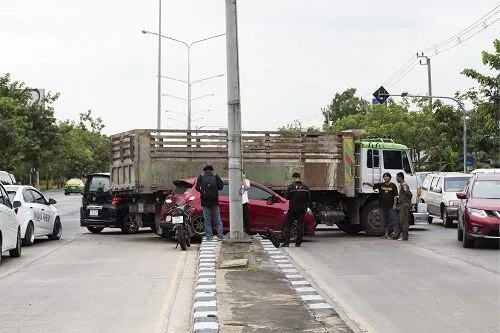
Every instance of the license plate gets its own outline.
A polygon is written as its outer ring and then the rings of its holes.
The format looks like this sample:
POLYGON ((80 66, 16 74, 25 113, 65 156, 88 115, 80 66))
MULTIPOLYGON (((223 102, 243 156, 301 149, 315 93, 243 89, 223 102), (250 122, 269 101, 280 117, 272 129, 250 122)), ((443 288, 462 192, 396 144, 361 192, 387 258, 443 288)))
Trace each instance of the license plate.
POLYGON ((100 215, 97 213, 100 211, 96 210, 90 210, 89 212, 89 216, 96 216, 100 215))
POLYGON ((183 222, 183 217, 181 216, 173 216, 172 219, 172 223, 175 224, 182 224, 183 222))

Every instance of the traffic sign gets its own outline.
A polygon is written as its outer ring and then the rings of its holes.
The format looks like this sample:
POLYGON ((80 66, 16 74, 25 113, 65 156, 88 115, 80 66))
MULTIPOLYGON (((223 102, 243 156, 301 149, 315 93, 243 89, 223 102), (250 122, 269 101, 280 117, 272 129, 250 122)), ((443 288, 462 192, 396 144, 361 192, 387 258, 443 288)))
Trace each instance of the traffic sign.
MULTIPOLYGON (((380 104, 376 98, 373 98, 372 101, 372 105, 376 105, 380 104)), ((387 105, 387 101, 385 101, 384 104, 387 105)))
POLYGON ((382 86, 374 92, 373 95, 377 101, 381 104, 385 104, 386 101, 390 95, 387 91, 387 90, 382 86))
POLYGON ((466 157, 466 167, 468 168, 472 168, 474 164, 474 159, 473 155, 469 154, 466 157))

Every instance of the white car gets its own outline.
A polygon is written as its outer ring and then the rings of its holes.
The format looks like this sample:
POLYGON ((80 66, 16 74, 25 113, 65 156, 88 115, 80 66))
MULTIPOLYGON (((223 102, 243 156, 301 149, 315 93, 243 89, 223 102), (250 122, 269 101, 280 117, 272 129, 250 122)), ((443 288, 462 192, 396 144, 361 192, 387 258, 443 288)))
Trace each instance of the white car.
POLYGON ((457 200, 456 193, 464 190, 467 183, 470 178, 470 174, 454 172, 442 172, 440 173, 429 173, 424 180, 422 187, 422 195, 421 200, 427 204, 427 209, 429 214, 428 223, 432 223, 433 218, 439 218, 443 220, 443 227, 450 227, 453 225, 453 221, 458 219, 458 210, 459 200, 457 200))
POLYGON ((24 246, 32 246, 36 237, 48 236, 50 240, 59 240, 62 234, 62 226, 57 208, 54 206, 57 202, 53 199, 48 200, 37 190, 30 186, 25 186, 7 185, 5 188, 13 204, 14 209, 20 222, 22 242, 24 246))
POLYGON ((19 223, 8 195, 4 187, 0 183, 0 262, 4 251, 9 251, 11 257, 19 257, 21 254, 21 231, 19 223))

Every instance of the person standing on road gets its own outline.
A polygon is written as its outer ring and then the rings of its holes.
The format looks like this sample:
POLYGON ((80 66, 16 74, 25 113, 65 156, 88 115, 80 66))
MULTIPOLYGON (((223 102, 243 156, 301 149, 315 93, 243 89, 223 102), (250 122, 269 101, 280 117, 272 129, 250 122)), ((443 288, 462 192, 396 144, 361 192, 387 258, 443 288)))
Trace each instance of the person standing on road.
POLYGON ((289 207, 286 215, 286 219, 284 231, 284 238, 283 247, 288 247, 290 242, 291 230, 296 219, 297 222, 297 230, 296 247, 300 247, 303 240, 304 228, 304 218, 311 200, 311 195, 308 186, 303 183, 300 178, 300 175, 297 171, 292 174, 292 182, 288 187, 285 194, 285 198, 289 201, 289 207))
POLYGON ((249 218, 248 205, 249 200, 248 195, 248 191, 250 187, 250 183, 249 179, 247 179, 243 170, 242 175, 242 186, 241 190, 242 196, 243 214, 244 230, 249 236, 250 234, 249 218))
POLYGON ((398 171, 396 179, 399 184, 399 189, 398 204, 397 208, 398 212, 398 223, 394 232, 393 239, 406 241, 408 240, 409 220, 408 222, 411 207, 411 203, 412 193, 408 185, 404 179, 404 174, 398 171))
POLYGON ((389 226, 395 222, 396 218, 396 209, 398 190, 395 184, 391 182, 392 175, 386 171, 383 175, 384 182, 375 184, 368 182, 362 184, 367 185, 373 187, 373 189, 379 191, 380 221, 384 227, 385 231, 384 236, 381 237, 381 239, 389 239, 389 226))
POLYGON ((220 177, 216 174, 214 174, 214 169, 212 165, 208 165, 203 168, 204 174, 198 176, 195 188, 200 194, 205 226, 205 234, 208 241, 212 240, 213 235, 212 230, 212 219, 215 220, 218 240, 223 240, 223 228, 220 215, 219 202, 219 191, 223 189, 224 185, 220 177))

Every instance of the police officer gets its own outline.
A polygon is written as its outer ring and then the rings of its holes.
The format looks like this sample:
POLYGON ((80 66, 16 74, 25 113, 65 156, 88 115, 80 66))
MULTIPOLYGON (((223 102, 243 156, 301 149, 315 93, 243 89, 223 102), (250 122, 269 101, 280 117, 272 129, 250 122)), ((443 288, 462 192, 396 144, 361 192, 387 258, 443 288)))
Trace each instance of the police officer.
POLYGON ((304 218, 308 208, 311 199, 311 195, 308 186, 301 182, 300 175, 297 171, 292 174, 292 182, 288 187, 285 194, 285 198, 289 201, 289 207, 286 215, 286 219, 284 231, 284 242, 283 247, 289 247, 291 230, 295 220, 297 221, 297 232, 296 247, 300 247, 303 240, 304 226, 304 218))
POLYGON ((401 240, 406 241, 408 240, 409 220, 408 222, 411 207, 411 203, 412 193, 408 185, 404 179, 404 174, 398 171, 396 179, 399 184, 399 193, 397 209, 398 211, 398 223, 394 232, 393 239, 401 241, 401 240))

